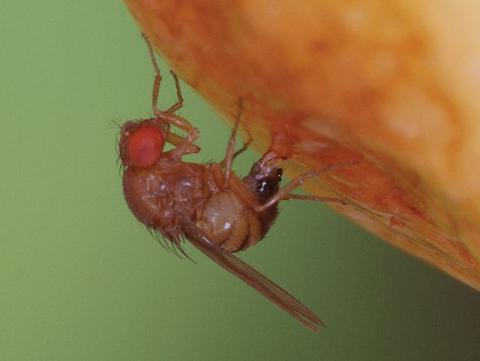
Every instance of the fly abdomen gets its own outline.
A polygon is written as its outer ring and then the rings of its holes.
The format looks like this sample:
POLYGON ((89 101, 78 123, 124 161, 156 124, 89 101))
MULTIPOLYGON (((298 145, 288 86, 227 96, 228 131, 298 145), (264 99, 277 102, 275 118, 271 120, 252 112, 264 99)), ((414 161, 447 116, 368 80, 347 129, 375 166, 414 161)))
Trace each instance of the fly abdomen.
POLYGON ((225 250, 229 252, 234 252, 245 249, 259 241, 263 237, 261 223, 256 214, 237 196, 233 192, 227 191, 223 191, 213 195, 207 202, 201 212, 196 222, 197 227, 211 242, 221 246, 225 250))

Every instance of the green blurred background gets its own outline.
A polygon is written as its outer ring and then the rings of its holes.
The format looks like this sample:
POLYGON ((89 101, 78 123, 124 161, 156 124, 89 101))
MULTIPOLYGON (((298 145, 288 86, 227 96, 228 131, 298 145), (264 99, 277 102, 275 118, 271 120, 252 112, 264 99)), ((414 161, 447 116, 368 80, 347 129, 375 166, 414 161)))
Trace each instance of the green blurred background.
MULTIPOLYGON (((310 306, 330 326, 315 335, 187 245, 196 263, 180 260, 160 247, 129 213, 122 198, 120 174, 116 165, 117 122, 149 115, 152 70, 140 32, 121 1, 51 1, 39 2, 4 1, 0 15, 1 66, 0 70, 1 164, 0 199, 0 360, 140 360, 263 360, 480 360, 480 294, 380 241, 318 203, 283 203, 281 216, 266 240, 241 256, 310 306)), ((197 160, 219 159, 223 156, 229 131, 208 105, 185 86, 186 107, 180 112, 201 129, 202 154, 197 160)), ((160 96, 164 106, 174 99, 171 79, 167 80, 160 96)), ((238 172, 245 173, 255 156, 251 152, 235 165, 238 172)))

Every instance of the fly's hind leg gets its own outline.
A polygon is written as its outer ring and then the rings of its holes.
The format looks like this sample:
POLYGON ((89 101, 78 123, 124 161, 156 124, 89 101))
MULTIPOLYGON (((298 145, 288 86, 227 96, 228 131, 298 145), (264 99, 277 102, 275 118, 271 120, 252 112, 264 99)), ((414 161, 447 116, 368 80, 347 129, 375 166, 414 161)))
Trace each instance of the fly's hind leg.
POLYGON ((288 194, 288 195, 281 199, 282 200, 309 200, 313 201, 330 202, 340 203, 341 204, 346 205, 349 203, 343 199, 334 197, 324 196, 306 195, 292 194, 288 194))
POLYGON ((278 203, 279 201, 296 199, 307 200, 323 201, 330 202, 336 202, 344 204, 348 204, 346 201, 339 198, 331 197, 325 197, 309 195, 298 195, 290 193, 295 189, 301 186, 307 180, 312 177, 318 176, 322 174, 339 168, 339 166, 329 166, 317 171, 311 171, 297 177, 290 181, 286 186, 281 189, 274 195, 263 204, 257 207, 255 211, 260 212, 264 211, 278 203))

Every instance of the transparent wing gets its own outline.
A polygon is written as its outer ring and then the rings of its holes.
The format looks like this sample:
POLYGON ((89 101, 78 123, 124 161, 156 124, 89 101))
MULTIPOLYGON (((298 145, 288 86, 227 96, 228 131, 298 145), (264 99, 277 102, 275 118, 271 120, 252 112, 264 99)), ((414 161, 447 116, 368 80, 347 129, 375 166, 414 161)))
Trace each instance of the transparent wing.
POLYGON ((324 326, 323 322, 308 308, 286 291, 244 262, 238 258, 212 243, 206 237, 189 237, 190 242, 198 249, 222 267, 236 276, 255 289, 272 302, 287 312, 311 330, 316 331, 319 326, 324 326))

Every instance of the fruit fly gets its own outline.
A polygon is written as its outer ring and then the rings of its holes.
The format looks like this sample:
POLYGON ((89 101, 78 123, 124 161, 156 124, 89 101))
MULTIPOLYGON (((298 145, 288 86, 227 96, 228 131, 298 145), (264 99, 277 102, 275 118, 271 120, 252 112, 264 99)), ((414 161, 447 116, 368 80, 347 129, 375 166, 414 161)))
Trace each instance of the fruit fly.
POLYGON ((166 110, 160 110, 157 105, 161 76, 151 44, 145 36, 155 75, 152 98, 153 117, 136 121, 128 121, 122 126, 119 144, 119 151, 123 173, 123 191, 128 206, 137 219, 150 230, 160 235, 171 245, 182 252, 181 241, 185 239, 218 264, 242 280, 312 330, 324 324, 314 313, 286 291, 232 254, 255 245, 264 237, 277 217, 279 201, 289 199, 311 199, 325 201, 343 201, 333 198, 295 195, 290 192, 299 186, 308 178, 330 170, 326 168, 320 171, 307 173, 294 179, 283 188, 279 187, 283 171, 278 165, 282 159, 269 151, 258 161, 254 163, 248 175, 241 180, 231 169, 233 160, 248 147, 250 140, 239 150, 235 151, 236 135, 243 107, 240 100, 238 114, 229 140, 225 157, 222 161, 203 164, 182 161, 184 155, 200 152, 200 147, 195 144, 200 132, 187 120, 174 113, 183 106, 183 99, 177 76, 171 71, 176 87, 177 102, 166 110), (170 128, 177 128, 184 132, 184 136, 176 135, 170 128), (168 151, 164 150, 165 142, 174 147, 168 151))

